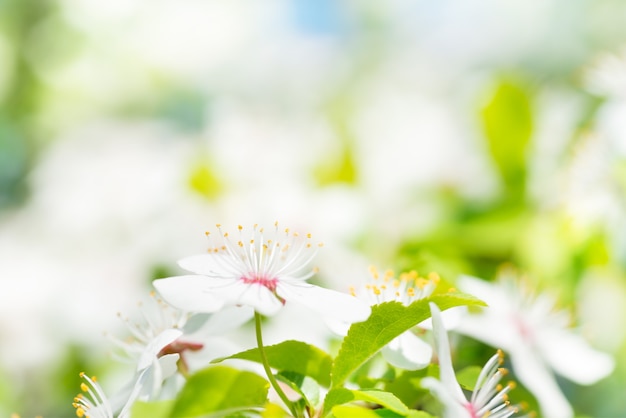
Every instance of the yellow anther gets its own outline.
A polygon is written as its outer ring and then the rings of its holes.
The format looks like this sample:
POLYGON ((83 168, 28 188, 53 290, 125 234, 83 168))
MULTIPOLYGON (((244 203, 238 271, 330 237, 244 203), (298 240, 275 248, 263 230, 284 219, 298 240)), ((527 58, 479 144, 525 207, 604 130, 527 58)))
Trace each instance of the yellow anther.
MULTIPOLYGON (((264 231, 264 228, 260 228, 259 231, 261 233, 265 232, 264 231)), ((256 228, 256 223, 255 226, 256 228)))
POLYGON ((324 243, 320 242, 319 244, 318 242, 318 247, 320 247, 320 248, 324 246, 324 243))
POLYGON ((288 234, 290 229, 289 228, 285 228, 284 232, 287 234, 288 234))
POLYGON ((77 408, 76 409, 76 413, 77 417, 82 418, 85 416, 85 410, 83 408, 79 407, 77 408))
POLYGON ((87 392, 89 389, 87 384, 83 382, 83 383, 80 384, 80 387, 83 392, 87 392))
POLYGON ((227 232, 222 235, 226 238, 229 236, 229 233, 227 232))
POLYGON ((276 227, 278 226, 278 222, 277 220, 274 224, 275 228, 276 227))
POLYGON ((240 247, 243 247, 244 245, 242 241, 240 241, 242 240, 238 241, 237 245, 240 247))
POLYGON ((517 385, 516 382, 512 381, 508 381, 510 382, 507 382, 507 385, 511 390, 516 388, 517 385))
POLYGON ((292 235, 295 237, 299 237, 299 233, 298 232, 294 232, 292 235))
POLYGON ((398 288, 400 285, 400 280, 396 279, 395 279, 392 284, 393 284, 394 287, 398 288))
POLYGON ((268 248, 267 244, 263 244, 263 249, 265 250, 269 249, 268 248))
POLYGON ((250 244, 254 244, 254 239, 251 239, 250 242, 250 244))
POLYGON ((349 288, 349 292, 352 296, 356 296, 356 291, 354 286, 350 286, 349 288))
POLYGON ((423 289, 424 289, 425 286, 430 283, 429 281, 423 278, 419 278, 415 279, 415 284, 418 288, 423 289))
POLYGON ((415 295, 415 289, 411 287, 409 288, 408 288, 406 292, 409 297, 414 297, 415 295))
POLYGON ((381 293, 380 289, 376 286, 373 286, 372 289, 375 295, 380 295, 381 293))
POLYGON ((506 376, 508 374, 508 370, 505 368, 498 368, 498 373, 499 371, 502 376, 506 376))
POLYGON ((216 226, 217 228, 221 228, 221 224, 217 223, 216 226))
POLYGON ((435 272, 430 272, 428 276, 428 278, 434 282, 436 285, 440 280, 440 276, 435 272))
POLYGON ((241 231, 243 228, 243 226, 242 225, 238 225, 238 229, 241 231))
POLYGON ((209 231, 205 231, 205 235, 208 237, 210 234, 210 232, 209 231))
POLYGON ((310 239, 312 237, 311 233, 307 233, 306 236, 306 237, 310 239))
POLYGON ((221 248, 221 250, 226 251, 227 247, 224 245, 222 245, 221 248))
POLYGON ((306 248, 311 248, 311 244, 309 243, 307 243, 306 246, 306 248))

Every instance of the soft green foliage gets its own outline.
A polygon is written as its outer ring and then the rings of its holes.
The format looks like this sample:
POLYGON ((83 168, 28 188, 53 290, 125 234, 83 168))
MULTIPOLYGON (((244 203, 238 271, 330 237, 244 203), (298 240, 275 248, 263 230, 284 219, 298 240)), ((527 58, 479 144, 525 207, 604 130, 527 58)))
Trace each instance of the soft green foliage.
POLYGON ((522 198, 525 190, 526 175, 527 169, 526 165, 527 149, 533 129, 532 109, 530 96, 524 87, 519 83, 506 80, 499 84, 486 106, 482 109, 481 116, 485 134, 491 155, 499 171, 503 181, 512 198, 522 198))
POLYGON ((190 377, 177 398, 169 416, 173 418, 178 417, 196 417, 219 411, 235 411, 247 408, 263 406, 266 402, 269 385, 266 380, 251 372, 237 370, 226 366, 211 366, 194 374, 190 377))
POLYGON ((411 410, 405 415, 401 415, 388 409, 369 409, 361 407, 344 405, 340 405, 333 408, 332 417, 337 418, 397 418, 401 417, 416 418, 431 418, 433 416, 423 411, 411 410))
POLYGON ((429 298, 418 300, 407 306, 397 302, 387 302, 373 307, 371 316, 366 321, 353 324, 343 342, 339 353, 334 362, 332 372, 332 386, 335 387, 340 385, 361 365, 396 337, 430 317, 429 302, 434 302, 443 310, 462 305, 484 305, 483 302, 469 295, 457 292, 435 295, 429 298))
POLYGON ((351 390, 343 388, 333 388, 326 396, 324 404, 324 415, 336 406, 355 401, 363 401, 381 406, 401 416, 406 416, 410 409, 395 396, 391 393, 379 390, 351 390))
POLYGON ((131 418, 168 418, 174 404, 174 400, 165 400, 167 401, 147 402, 136 402, 133 406, 131 410, 131 418))
POLYGON ((461 370, 456 373, 457 380, 463 388, 468 390, 473 391, 479 375, 481 371, 481 367, 475 366, 470 366, 461 370))
MULTIPOLYGON (((270 366, 278 370, 295 372, 302 375, 311 377, 324 386, 329 386, 332 358, 322 350, 314 346, 299 341, 289 340, 275 345, 264 347, 270 366)), ((258 348, 254 348, 228 357, 217 359, 212 362, 216 363, 228 359, 244 359, 261 363, 261 357, 258 348)))

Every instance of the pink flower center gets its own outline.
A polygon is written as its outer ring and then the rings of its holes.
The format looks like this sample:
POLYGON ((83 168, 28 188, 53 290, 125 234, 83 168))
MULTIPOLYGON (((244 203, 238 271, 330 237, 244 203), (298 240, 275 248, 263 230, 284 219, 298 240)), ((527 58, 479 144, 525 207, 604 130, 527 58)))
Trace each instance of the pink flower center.
POLYGON ((466 403, 464 406, 464 407, 468 413, 469 413, 472 418, 479 418, 473 404, 471 403, 466 403))
POLYGON ((253 274, 248 276, 242 276, 241 279, 244 283, 249 284, 258 284, 267 288, 274 293, 278 283, 278 279, 270 277, 263 275, 257 275, 253 274))

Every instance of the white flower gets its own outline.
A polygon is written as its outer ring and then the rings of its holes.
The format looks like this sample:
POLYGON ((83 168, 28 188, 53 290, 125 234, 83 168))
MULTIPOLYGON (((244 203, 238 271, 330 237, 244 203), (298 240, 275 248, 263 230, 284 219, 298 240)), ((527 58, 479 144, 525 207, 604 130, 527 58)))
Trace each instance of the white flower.
MULTIPOLYGON (((96 381, 96 377, 90 377, 81 371, 80 376, 85 381, 80 384, 82 392, 77 395, 74 399, 73 406, 75 408, 77 417, 82 418, 114 418, 113 409, 109 400, 100 386, 96 381)), ((127 403, 122 410, 117 416, 117 418, 126 418, 130 416, 129 411, 130 403, 127 403)))
POLYGON ((485 301, 489 307, 476 314, 466 316, 456 330, 495 347, 500 347, 509 353, 515 375, 536 398, 544 415, 553 418, 573 417, 573 410, 556 382, 553 371, 577 383, 587 385, 595 382, 611 373, 614 367, 614 360, 608 355, 595 350, 589 346, 583 338, 568 329, 569 317, 568 313, 554 311, 555 301, 545 293, 534 297, 521 283, 508 276, 493 284, 476 278, 462 277, 457 284, 461 289, 485 301))
POLYGON ((256 225, 249 231, 244 232, 243 227, 239 225, 237 238, 231 240, 229 232, 223 233, 218 224, 219 235, 215 237, 207 231, 207 235, 212 241, 208 254, 194 256, 179 260, 180 267, 197 274, 155 280, 153 284, 167 302, 181 309, 198 312, 214 312, 227 305, 249 305, 263 315, 274 315, 288 301, 296 302, 316 311, 324 316, 333 317, 349 322, 362 321, 370 315, 370 308, 366 304, 350 295, 312 285, 306 281, 316 272, 308 266, 316 254, 318 246, 311 243, 311 234, 303 237, 286 229, 280 232, 276 223, 275 228, 269 233, 256 225))
MULTIPOLYGON (((387 270, 382 277, 375 268, 371 266, 370 271, 372 278, 371 282, 366 284, 359 290, 351 289, 352 293, 358 297, 365 300, 371 305, 392 301, 400 302, 406 306, 417 300, 425 298, 431 295, 440 279, 436 273, 432 273, 426 278, 421 277, 414 271, 402 273, 396 278, 393 271, 387 270)), ((409 330, 394 339, 381 350, 382 354, 385 360, 393 366, 409 370, 421 369, 429 365, 432 357, 432 347, 409 330)), ((346 328, 338 331, 343 334, 347 332, 346 328)), ((331 324, 334 330, 338 328, 331 324)))
MULTIPOLYGON (((158 398, 165 380, 175 375, 178 369, 185 373, 188 367, 185 357, 186 352, 203 350, 208 336, 214 336, 224 331, 237 327, 252 317, 252 310, 243 308, 232 308, 210 316, 204 315, 192 316, 187 312, 175 308, 156 298, 153 292, 148 304, 141 305, 141 320, 134 322, 124 320, 132 336, 126 342, 111 336, 112 341, 122 350, 124 355, 119 357, 130 361, 135 364, 135 375, 129 384, 112 401, 113 409, 117 410, 122 403, 131 403, 138 399, 143 400, 158 398)), ((216 356, 227 354, 214 352, 221 347, 218 341, 212 338, 210 348, 216 356)))
POLYGON ((488 360, 478 377, 474 390, 469 400, 466 397, 456 378, 451 359, 449 343, 446 330, 444 326, 439 308, 431 301, 430 306, 432 315, 433 327, 440 368, 440 380, 430 377, 423 378, 421 382, 423 387, 429 389, 433 394, 444 405, 444 418, 503 418, 510 417, 519 410, 509 404, 507 393, 515 386, 512 382, 504 386, 499 384, 500 380, 507 374, 507 370, 499 367, 503 360, 503 354, 500 350, 488 360))

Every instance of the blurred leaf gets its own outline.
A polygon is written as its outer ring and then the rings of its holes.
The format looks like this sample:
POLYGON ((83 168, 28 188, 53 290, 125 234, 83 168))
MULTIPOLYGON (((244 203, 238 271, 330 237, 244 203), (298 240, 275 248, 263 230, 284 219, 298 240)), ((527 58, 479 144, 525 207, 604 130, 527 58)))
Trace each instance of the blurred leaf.
POLYGON ((174 405, 174 400, 165 400, 167 401, 144 402, 139 401, 134 403, 131 410, 131 418, 165 418, 169 416, 169 413, 174 405))
POLYGON ((263 409, 261 413, 261 418, 289 418, 292 416, 285 411, 282 407, 276 404, 272 403, 267 403, 263 409))
POLYGON ((319 402, 320 396, 320 388, 318 383, 313 379, 307 376, 304 376, 300 374, 291 372, 282 372, 276 375, 276 379, 286 384, 295 392, 301 396, 302 408, 306 408, 313 411, 319 402))
MULTIPOLYGON (((394 379, 387 382, 384 387, 385 390, 392 393, 400 399, 406 405, 411 406, 415 404, 419 397, 420 397, 429 392, 424 389, 420 388, 419 384, 414 383, 419 381, 424 377, 428 375, 428 371, 433 365, 430 367, 415 371, 404 371, 394 379)), ((437 378, 438 374, 432 374, 437 378)))
POLYGON ((464 368, 456 373, 457 380, 463 388, 468 390, 473 391, 479 375, 482 369, 478 366, 471 366, 464 368))
POLYGON ((490 153, 499 171, 510 197, 521 200, 525 189, 526 173, 526 153, 528 144, 530 140, 533 128, 531 101, 528 93, 519 82, 504 81, 499 84, 490 100, 481 112, 482 122, 490 153))
MULTIPOLYGON (((332 359, 329 355, 322 350, 314 346, 299 341, 289 340, 278 344, 265 347, 267 358, 271 367, 281 371, 291 371, 302 375, 311 377, 324 386, 330 385, 330 374, 332 359)), ((213 364, 229 359, 243 359, 261 363, 261 358, 257 347, 249 350, 226 357, 213 360, 213 364)))
POLYGON ((329 390, 324 402, 324 410, 323 415, 325 415, 332 409, 337 405, 339 405, 354 401, 363 401, 379 405, 401 416, 406 416, 409 411, 408 407, 394 395, 391 393, 379 390, 363 389, 365 390, 351 390, 343 388, 336 388, 329 390))
POLYGON ((236 412, 246 408, 263 406, 267 399, 269 384, 266 380, 256 374, 250 372, 237 370, 226 366, 212 366, 193 374, 182 389, 175 401, 169 417, 196 417, 219 411, 226 412, 236 412))
POLYGON ((445 294, 434 295, 429 298, 418 300, 406 307, 399 302, 388 302, 373 306, 371 315, 366 321, 353 324, 344 340, 332 368, 332 386, 335 387, 340 385, 361 365, 396 337, 430 317, 429 302, 435 302, 442 311, 455 306, 466 305, 485 305, 483 302, 470 295, 457 292, 453 292, 445 294))
POLYGON ((314 170, 314 176, 319 186, 327 186, 338 183, 343 183, 353 185, 357 183, 357 170, 352 151, 350 145, 345 145, 342 150, 338 154, 325 157, 314 170))
POLYGON ((369 409, 356 406, 338 405, 332 409, 332 417, 337 418, 397 418, 401 417, 416 418, 434 418, 433 416, 423 411, 410 410, 404 415, 397 414, 397 413, 388 409, 369 409))
POLYGON ((218 198, 223 188, 219 179, 215 174, 210 165, 203 163, 195 165, 191 170, 189 180, 192 190, 198 193, 208 199, 211 200, 218 198))

